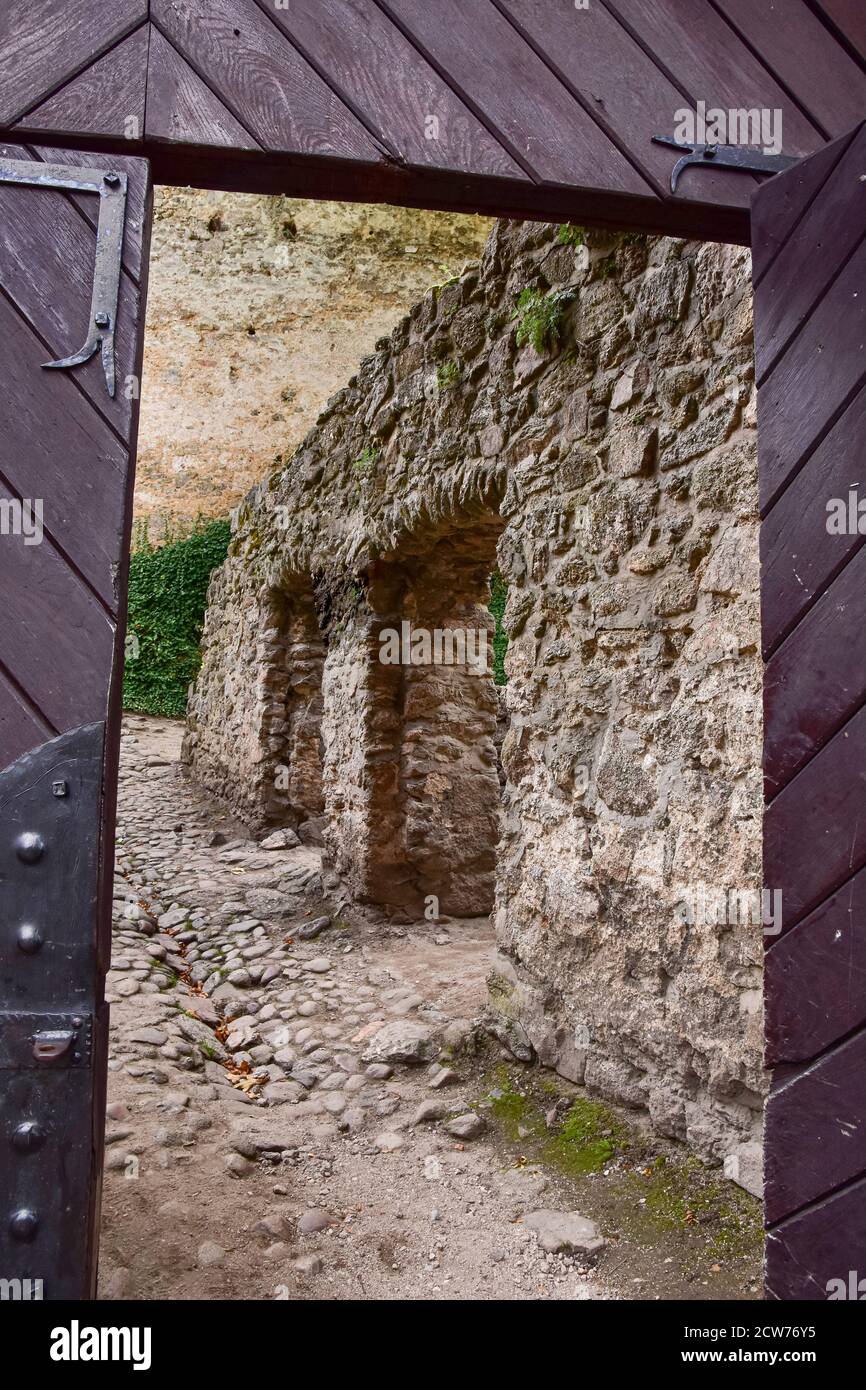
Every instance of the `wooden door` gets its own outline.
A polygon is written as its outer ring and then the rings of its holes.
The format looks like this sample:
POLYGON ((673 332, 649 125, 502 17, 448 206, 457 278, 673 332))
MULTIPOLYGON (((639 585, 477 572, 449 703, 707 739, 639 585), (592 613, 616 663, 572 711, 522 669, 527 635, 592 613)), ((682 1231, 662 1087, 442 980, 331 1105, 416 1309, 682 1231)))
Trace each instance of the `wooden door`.
POLYGON ((150 203, 149 169, 144 159, 0 144, 0 598, 0 1116, 0 1280, 41 1280, 45 1299, 86 1298, 94 1293, 107 1053, 107 1013, 103 985, 110 952, 114 827, 129 539, 140 382, 150 203))
POLYGON ((765 772, 764 883, 782 892, 782 932, 766 939, 766 1059, 773 1070, 765 1133, 766 1285, 768 1296, 784 1300, 850 1297, 852 1271, 866 1294, 866 547, 866 127, 862 126, 761 188, 752 204, 762 544, 762 633, 765 662, 765 772))

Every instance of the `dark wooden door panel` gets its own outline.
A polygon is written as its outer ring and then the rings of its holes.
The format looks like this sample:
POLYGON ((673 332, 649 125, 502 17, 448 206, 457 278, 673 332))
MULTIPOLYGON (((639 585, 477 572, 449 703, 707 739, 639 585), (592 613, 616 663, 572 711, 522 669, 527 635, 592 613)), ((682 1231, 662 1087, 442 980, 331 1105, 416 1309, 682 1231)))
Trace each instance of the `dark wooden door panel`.
POLYGON ((765 1111, 765 1217, 771 1225, 866 1172, 866 1125, 863 1121, 866 1110, 866 1034, 862 1030, 818 1061, 806 1063, 798 1075, 786 1076, 771 1094, 765 1111))
MULTIPOLYGON (((0 625, 0 660, 55 731, 62 732, 105 716, 108 677, 111 670, 116 625, 111 616, 46 535, 40 545, 26 546, 20 537, 5 536, 0 545, 0 590, 3 596, 4 621, 0 625)), ((15 496, 0 485, 0 503, 9 501, 15 496)), ((26 747, 18 749, 15 756, 30 750, 26 747)))
POLYGON ((94 4, 92 0, 64 0, 61 11, 54 0, 4 0, 0 13, 0 124, 9 124, 44 100, 78 72, 91 65, 147 18, 148 0, 113 0, 108 4, 94 4))
MULTIPOLYGON (((866 376, 866 242, 862 242, 815 308, 810 313, 761 388, 758 404, 761 455, 760 498, 762 513, 768 510, 839 416, 866 376)), ((866 204, 861 187, 851 209, 852 216, 863 215, 861 210, 866 204)), ((807 243, 803 242, 804 260, 807 254, 807 243)), ((811 266, 810 275, 821 273, 811 266)))
POLYGON ((263 149, 276 150, 290 148, 306 154, 340 160, 376 163, 383 157, 380 146, 253 0, 210 0, 204 9, 196 0, 151 0, 151 18, 164 35, 215 91, 263 149))
POLYGON ((122 441, 68 377, 59 380, 49 400, 38 400, 28 388, 47 357, 45 346, 6 298, 0 296, 0 376, 17 408, 8 411, 0 444, 0 474, 18 497, 41 501, 45 529, 110 612, 116 612, 116 545, 113 539, 124 520, 127 454, 122 441))
POLYGON ((0 668, 0 769, 7 767, 20 755, 21 750, 35 747, 51 738, 56 732, 45 717, 33 704, 17 684, 10 673, 0 668))
POLYGON ((866 195, 857 168, 866 155, 863 126, 846 143, 767 183, 755 199, 755 261, 764 270, 755 292, 756 337, 767 373, 759 387, 759 472, 763 504, 762 589, 765 671, 765 770, 764 884, 782 894, 782 935, 766 938, 765 1006, 767 1063, 775 1069, 765 1123, 766 1290, 771 1298, 828 1298, 829 1283, 861 1265, 866 1183, 866 822, 866 641, 863 624, 866 560, 856 506, 862 463, 866 361, 866 195))
POLYGON ((605 0, 606 4, 626 22, 638 38, 695 101, 703 98, 708 108, 767 108, 781 111, 785 153, 806 155, 823 145, 823 137, 779 83, 726 22, 708 0, 605 0))
MULTIPOLYGON (((684 95, 604 5, 593 5, 576 17, 573 7, 547 4, 547 0, 497 0, 500 7, 519 28, 522 34, 550 57, 563 81, 576 93, 597 92, 602 85, 617 91, 617 101, 595 105, 593 115, 621 149, 625 149, 660 196, 668 195, 671 165, 670 150, 651 142, 654 135, 672 134, 675 112, 687 104, 684 95)), ((703 202, 720 196, 748 203, 754 184, 746 177, 736 186, 730 173, 716 172, 705 178, 683 178, 677 196, 703 202)))
MULTIPOLYGON (((43 341, 49 359, 65 357, 79 349, 88 335, 90 317, 96 233, 74 205, 55 190, 0 184, 0 282, 3 292, 43 341), (43 262, 46 248, 52 248, 60 266, 53 277, 46 276, 43 262)), ((124 271, 121 278, 116 349, 117 376, 121 386, 113 399, 106 393, 104 376, 98 355, 76 370, 75 383, 87 396, 93 408, 111 424, 123 440, 127 438, 138 399, 123 388, 128 378, 135 375, 136 341, 128 326, 138 320, 138 288, 124 271)))
POLYGON ((770 1299, 819 1301, 827 1299, 833 1288, 849 1287, 849 1271, 859 1271, 855 1278, 862 1278, 862 1252, 866 1246, 866 1178, 824 1199, 771 1229, 767 1236, 765 1293, 770 1299))
POLYGON ((777 794, 856 712, 866 690, 866 626, 863 621, 863 597, 866 592, 866 549, 861 548, 765 666, 764 707, 767 732, 764 747, 764 769, 768 797, 777 794), (839 669, 839 651, 846 653, 844 676, 839 669))
POLYGON ((834 528, 828 529, 830 502, 835 512, 840 501, 850 508, 852 490, 856 500, 866 500, 866 453, 862 447, 866 431, 866 387, 857 395, 764 520, 761 531, 762 615, 762 647, 768 658, 866 540, 856 526, 840 533, 834 528))
POLYGON ((419 5, 416 0, 380 0, 381 7, 411 35, 425 57, 445 75, 451 86, 467 100, 521 165, 542 182, 585 186, 593 181, 595 170, 602 164, 611 187, 619 191, 655 197, 655 191, 610 141, 594 121, 551 74, 543 62, 488 0, 441 0, 436 7, 419 5))
POLYGON ((836 1040, 866 1024, 866 871, 861 871, 791 930, 769 946, 765 962, 766 1057, 768 1064, 807 1062, 831 1047, 836 1040))
POLYGON ((325 72, 343 100, 373 130, 384 147, 392 149, 394 157, 407 164, 458 172, 479 169, 490 175, 528 181, 525 173, 372 0, 295 0, 290 10, 272 11, 266 0, 258 0, 261 7, 270 10, 279 26, 319 72, 325 72))
POLYGON ((763 311, 755 336, 756 369, 759 381, 763 380, 811 309, 820 301, 830 284, 863 237, 862 218, 850 215, 850 204, 859 200, 866 204, 866 183, 862 178, 866 162, 866 130, 860 130, 840 159, 822 188, 820 197, 814 201, 767 273, 761 285, 763 311), (807 245, 814 260, 809 276, 802 275, 802 247, 807 245))
POLYGON ((853 138, 850 132, 793 168, 774 190, 774 198, 771 205, 765 205, 762 200, 753 200, 751 212, 753 283, 758 286, 779 252, 798 223, 808 210, 853 138))
POLYGON ((145 126, 145 102, 150 26, 142 24, 139 28, 17 122, 14 128, 16 133, 35 132, 38 138, 43 132, 62 130, 73 137, 85 136, 122 137, 133 147, 143 139, 145 126))
MULTIPOLYGON (((162 183, 333 198, 566 221, 747 243, 753 177, 703 166, 688 172, 672 197, 667 181, 677 153, 651 144, 652 135, 673 135, 683 111, 696 106, 781 111, 784 153, 813 154, 864 108, 863 9, 856 0, 708 0, 531 0, 213 0, 5 0, 0 6, 0 129, 16 140, 31 134, 61 146, 82 137, 121 157, 139 149, 153 159, 162 183)), ((764 245, 756 247, 755 279, 769 248, 781 245, 790 229, 780 211, 764 245)))
MULTIPOLYGON (((139 285, 144 276, 147 259, 143 243, 150 224, 150 185, 132 176, 128 185, 123 248, 123 264, 125 273, 134 284, 139 285)), ((94 162, 93 153, 46 145, 42 140, 23 146, 7 146, 0 144, 0 153, 12 158, 28 158, 65 165, 92 167, 94 162)), ((87 194, 69 193, 69 200, 78 210, 96 233, 98 212, 94 196, 87 194)), ((140 159, 114 153, 108 161, 112 169, 134 176, 141 167, 140 159)), ((121 321, 118 332, 123 333, 124 326, 121 321)))
POLYGON ((102 175, 120 172, 128 177, 128 237, 114 243, 124 257, 116 324, 118 394, 112 399, 99 358, 73 370, 44 370, 43 362, 76 352, 89 335, 100 201, 98 195, 0 182, 0 500, 5 522, 0 540, 0 589, 5 607, 0 632, 0 882, 3 886, 0 961, 0 1263, 5 1276, 40 1279, 49 1300, 92 1297, 95 1285, 107 1049, 104 978, 109 956, 113 841, 127 573, 149 230, 149 174, 145 161, 5 145, 2 157, 28 167, 49 162, 99 171, 96 187, 116 186, 102 175), (44 1031, 61 1031, 68 1043, 53 1061, 37 1056, 36 1039, 44 1031), (28 526, 20 524, 24 502, 28 504, 28 526))
MULTIPOLYGON (((764 814, 764 873, 766 886, 782 890, 782 927, 786 931, 866 863, 866 709, 862 708, 773 800, 764 814)), ((765 707, 765 745, 774 739, 773 704, 765 707)), ((845 653, 838 653, 839 679, 844 679, 845 653)), ((797 699, 795 687, 789 697, 797 699)))
POLYGON ((786 0, 782 10, 777 0, 715 0, 716 5, 757 53, 777 79, 794 91, 813 122, 829 136, 842 134, 862 119, 866 108, 866 74, 835 40, 804 0, 786 0))
POLYGON ((152 27, 150 46, 146 130, 148 138, 167 143, 185 143, 197 146, 216 146, 246 150, 260 150, 261 146, 157 28, 152 27))
POLYGON ((826 16, 861 59, 866 60, 866 9, 860 0, 815 0, 817 9, 826 16))

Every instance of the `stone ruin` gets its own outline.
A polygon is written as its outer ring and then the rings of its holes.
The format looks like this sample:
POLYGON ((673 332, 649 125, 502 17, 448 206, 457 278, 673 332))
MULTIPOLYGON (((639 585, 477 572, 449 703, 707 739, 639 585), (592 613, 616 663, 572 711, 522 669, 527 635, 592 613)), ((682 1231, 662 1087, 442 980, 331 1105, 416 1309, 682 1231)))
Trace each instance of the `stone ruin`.
POLYGON ((184 757, 193 775, 256 830, 287 824, 323 845, 331 877, 354 902, 401 921, 494 913, 499 960, 489 982, 492 1027, 517 1057, 538 1060, 598 1095, 645 1112, 650 1123, 753 1185, 765 1083, 761 1065, 761 923, 747 913, 701 909, 759 890, 761 808, 755 409, 748 254, 739 248, 503 222, 495 226, 479 265, 425 296, 331 401, 297 453, 250 493, 234 515, 229 559, 212 577, 200 675, 192 692, 184 757), (394 664, 380 660, 387 632, 491 630, 490 576, 497 568, 507 583, 507 686, 465 663, 394 664))

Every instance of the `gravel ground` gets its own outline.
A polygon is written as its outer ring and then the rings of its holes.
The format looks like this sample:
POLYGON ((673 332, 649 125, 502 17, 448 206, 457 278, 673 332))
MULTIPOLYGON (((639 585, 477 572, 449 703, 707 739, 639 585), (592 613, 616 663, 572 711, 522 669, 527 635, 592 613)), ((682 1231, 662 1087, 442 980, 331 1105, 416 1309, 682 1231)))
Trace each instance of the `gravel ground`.
POLYGON ((537 1237, 526 1216, 562 1196, 543 1170, 516 1165, 476 1105, 479 1092, 474 1021, 481 1011, 494 938, 487 919, 390 928, 336 908, 323 897, 319 851, 281 832, 259 844, 184 778, 178 765, 181 725, 131 716, 125 726, 121 768, 113 958, 107 986, 112 1009, 108 1120, 100 1274, 101 1297, 136 1299, 589 1299, 619 1295, 590 1250, 597 1238, 569 1226, 557 1205, 553 1231, 537 1237))

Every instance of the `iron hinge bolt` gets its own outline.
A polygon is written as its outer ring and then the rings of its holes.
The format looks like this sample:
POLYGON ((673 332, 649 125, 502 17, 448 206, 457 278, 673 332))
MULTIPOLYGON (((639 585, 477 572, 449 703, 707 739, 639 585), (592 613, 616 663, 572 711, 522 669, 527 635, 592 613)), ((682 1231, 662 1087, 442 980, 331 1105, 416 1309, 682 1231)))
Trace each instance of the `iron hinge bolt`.
POLYGON ((59 780, 52 783, 52 794, 56 797, 61 798, 67 796, 68 792, 68 783, 64 780, 59 780))
POLYGON ((117 187, 120 183, 120 176, 117 172, 111 171, 104 174, 104 182, 111 187, 117 187))
POLYGON ((109 328, 111 323, 110 315, 105 312, 100 312, 95 315, 94 323, 97 327, 102 329, 109 328))
POLYGON ((36 863, 43 855, 45 848, 44 839, 36 832, 22 832, 17 838, 15 844, 17 855, 22 862, 30 864, 36 863))
POLYGON ((13 1213, 9 1221, 9 1229, 14 1238, 23 1241, 31 1240, 35 1235, 38 1228, 38 1219, 36 1214, 32 1209, 22 1208, 13 1213))
POLYGON ((16 940, 19 948, 24 954, 32 955, 37 953, 43 945, 43 938, 41 932, 36 926, 29 924, 24 924, 18 928, 16 940))
POLYGON ((19 1152, 30 1152, 38 1148, 43 1142, 45 1138, 45 1133, 34 1119, 20 1123, 12 1133, 12 1144, 19 1152))

